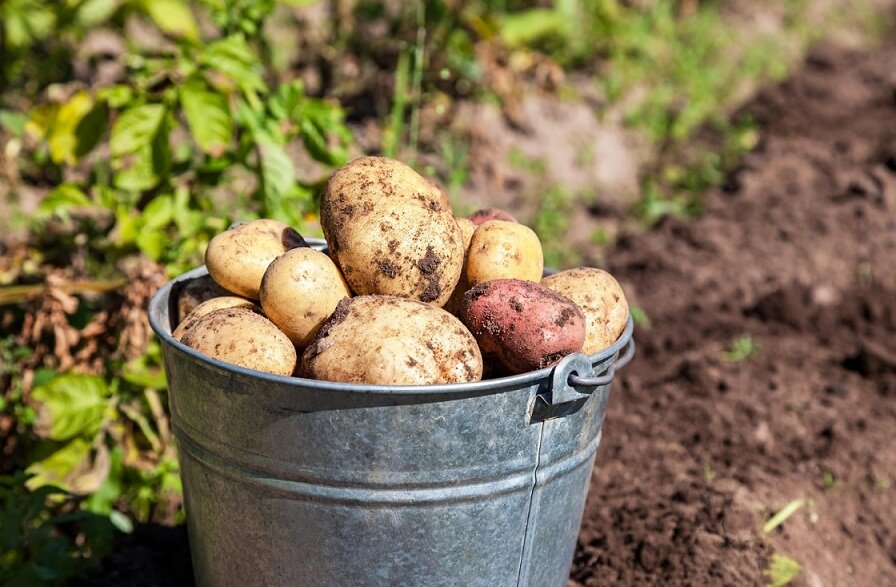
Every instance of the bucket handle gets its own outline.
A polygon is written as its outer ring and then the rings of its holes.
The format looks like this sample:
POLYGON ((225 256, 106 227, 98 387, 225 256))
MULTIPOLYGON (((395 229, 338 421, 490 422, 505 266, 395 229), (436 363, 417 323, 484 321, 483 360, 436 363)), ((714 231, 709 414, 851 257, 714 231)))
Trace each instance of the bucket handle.
POLYGON ((626 344, 617 359, 612 362, 604 374, 597 376, 591 376, 583 375, 593 372, 593 365, 586 355, 578 353, 567 356, 556 365, 552 374, 550 400, 543 396, 539 396, 542 402, 552 407, 570 403, 589 397, 597 388, 609 385, 614 380, 617 370, 628 364, 634 358, 636 345, 632 337, 626 344))

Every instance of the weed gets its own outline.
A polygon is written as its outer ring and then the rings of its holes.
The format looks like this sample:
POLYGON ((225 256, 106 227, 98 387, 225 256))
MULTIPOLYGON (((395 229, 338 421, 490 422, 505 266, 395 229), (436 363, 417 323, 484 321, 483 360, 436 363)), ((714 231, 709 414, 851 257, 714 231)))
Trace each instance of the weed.
POLYGON ((579 255, 571 250, 566 243, 566 236, 570 223, 570 216, 573 208, 572 197, 568 192, 559 187, 554 187, 544 192, 539 201, 539 211, 531 226, 539 237, 543 248, 545 265, 549 267, 560 268, 571 266, 581 261, 579 255))
POLYGON ((630 312, 632 316, 633 321, 636 325, 646 329, 649 329, 651 325, 651 322, 645 310, 639 306, 634 305, 630 307, 630 312))
POLYGON ((725 359, 732 362, 743 362, 755 355, 759 350, 759 345, 750 335, 746 334, 733 340, 724 354, 725 359))
POLYGON ((801 565, 796 561, 786 556, 779 553, 773 553, 768 567, 765 569, 764 574, 768 579, 767 587, 784 587, 789 584, 799 575, 802 570, 801 565))
POLYGON ((784 523, 800 509, 806 505, 805 501, 801 499, 795 499, 785 505, 785 506, 766 521, 762 528, 763 533, 769 534, 784 523))
POLYGON ((715 472, 710 464, 705 464, 703 468, 703 474, 704 478, 707 483, 712 483, 716 477, 716 473, 715 472))

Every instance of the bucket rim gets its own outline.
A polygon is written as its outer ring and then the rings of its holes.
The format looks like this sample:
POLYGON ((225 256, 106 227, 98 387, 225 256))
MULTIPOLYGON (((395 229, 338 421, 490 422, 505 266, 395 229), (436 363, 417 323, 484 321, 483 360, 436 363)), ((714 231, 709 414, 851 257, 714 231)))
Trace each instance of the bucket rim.
MULTIPOLYGON (((160 323, 156 315, 163 315, 160 310, 163 303, 167 305, 173 286, 179 282, 204 276, 209 273, 204 265, 180 275, 171 280, 159 289, 150 300, 148 311, 150 326, 161 341, 192 360, 220 370, 274 384, 324 391, 347 393, 395 395, 463 395, 480 392, 497 392, 541 381, 549 382, 554 366, 515 375, 472 382, 427 385, 384 385, 325 381, 293 376, 278 375, 247 368, 213 358, 194 349, 173 338, 170 327, 160 323)), ((597 353, 585 356, 593 366, 608 360, 618 353, 633 335, 634 322, 630 313, 624 331, 613 344, 597 353)))

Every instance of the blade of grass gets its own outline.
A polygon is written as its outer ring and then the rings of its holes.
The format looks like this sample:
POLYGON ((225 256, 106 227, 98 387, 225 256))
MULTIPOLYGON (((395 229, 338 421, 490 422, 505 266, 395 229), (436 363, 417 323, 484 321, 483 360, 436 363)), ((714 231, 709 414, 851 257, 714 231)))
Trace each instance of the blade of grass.
POLYGON ((801 499, 797 499, 788 503, 764 524, 762 529, 763 533, 768 534, 781 525, 794 514, 805 505, 805 501, 801 499))

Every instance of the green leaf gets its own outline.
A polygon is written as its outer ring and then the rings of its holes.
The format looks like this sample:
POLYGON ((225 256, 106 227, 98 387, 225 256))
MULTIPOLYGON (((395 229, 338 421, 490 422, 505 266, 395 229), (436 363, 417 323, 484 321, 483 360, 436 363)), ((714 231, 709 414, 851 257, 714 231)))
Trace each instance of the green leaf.
POLYGON ((54 123, 59 108, 59 104, 45 104, 34 107, 29 113, 29 118, 25 126, 25 131, 39 140, 47 137, 54 123))
POLYGON ((168 139, 167 124, 163 120, 150 144, 142 146, 137 151, 112 159, 112 165, 117 170, 114 180, 116 187, 131 191, 142 191, 150 189, 158 185, 162 178, 167 173, 170 166, 170 148, 168 139))
POLYGON ((151 229, 160 229, 165 227, 172 221, 174 209, 173 198, 169 195, 163 195, 155 198, 146 206, 141 214, 141 219, 143 223, 144 227, 151 229))
POLYGON ((568 32, 566 19, 560 11, 544 8, 534 8, 507 15, 503 18, 499 28, 499 36, 510 47, 529 46, 549 36, 564 35, 568 32))
POLYGON ((123 85, 113 85, 97 89, 97 99, 106 101, 108 105, 114 108, 122 108, 128 104, 133 100, 133 91, 129 86, 123 85))
POLYGON ((192 41, 198 40, 199 33, 198 26, 188 4, 180 0, 143 0, 141 3, 143 8, 156 25, 165 33, 169 35, 185 38, 192 41))
POLYGON ((157 230, 143 230, 136 236, 136 243, 141 252, 142 252, 154 261, 159 261, 169 244, 165 234, 157 230))
POLYGON ((232 35, 208 45, 200 56, 200 62, 207 67, 226 76, 246 92, 254 91, 259 92, 266 92, 266 86, 260 74, 260 62, 243 37, 238 35, 232 35))
POLYGON ((181 237, 186 239, 193 236, 202 228, 204 217, 203 213, 190 207, 190 194, 188 190, 182 187, 176 191, 174 199, 174 221, 177 227, 181 237))
POLYGON ((261 183, 260 188, 264 204, 265 214, 273 218, 289 222, 295 215, 294 212, 287 209, 285 201, 285 196, 295 182, 295 171, 293 163, 283 147, 266 140, 258 142, 260 165, 260 175, 261 183))
POLYGON ((19 136, 22 134, 28 121, 28 116, 23 113, 4 109, 0 109, 0 126, 14 135, 19 136))
POLYGON ((74 164, 96 146, 105 131, 108 117, 108 111, 106 106, 103 102, 95 103, 90 94, 82 91, 77 93, 58 109, 49 136, 49 147, 51 156, 54 162, 74 164))
POLYGON ((86 0, 77 8, 77 22, 84 29, 96 26, 103 23, 110 18, 119 7, 120 3, 118 0, 86 0))
POLYGON ((226 147, 230 143, 233 133, 232 122, 227 98, 222 94, 209 90, 203 82, 197 80, 185 85, 181 91, 181 103, 189 127, 196 144, 204 151, 217 157, 221 156, 226 147))
POLYGON ((796 561, 784 555, 777 553, 773 553, 768 567, 763 573, 770 580, 766 587, 784 587, 790 584, 799 575, 802 570, 801 565, 796 561))
POLYGON ((32 464, 27 468, 27 472, 34 475, 26 484, 33 489, 49 485, 64 487, 66 478, 70 476, 72 472, 83 466, 84 461, 88 459, 92 443, 82 438, 75 438, 45 458, 32 464))
POLYGON ((89 206, 91 203, 86 194, 77 186, 71 183, 63 183, 52 190, 41 202, 38 206, 38 213, 48 215, 63 212, 71 208, 89 206))
POLYGON ((106 383, 101 377, 77 374, 68 374, 57 377, 48 383, 32 390, 32 398, 40 403, 39 411, 40 415, 39 422, 45 425, 49 422, 47 437, 54 440, 66 440, 80 435, 87 436, 94 436, 102 425, 110 391, 106 383))
POLYGON ((147 104, 131 108, 123 112, 115 122, 112 128, 110 142, 110 149, 113 157, 121 157, 138 151, 151 145, 161 126, 166 112, 165 106, 161 104, 147 104))

